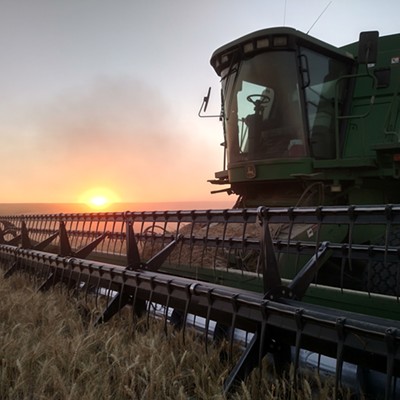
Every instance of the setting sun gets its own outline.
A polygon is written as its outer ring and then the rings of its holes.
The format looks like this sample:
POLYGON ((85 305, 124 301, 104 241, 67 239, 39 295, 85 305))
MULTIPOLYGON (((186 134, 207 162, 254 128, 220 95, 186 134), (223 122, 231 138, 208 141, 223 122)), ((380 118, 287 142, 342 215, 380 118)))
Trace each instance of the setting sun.
POLYGON ((112 204, 120 201, 118 197, 112 190, 105 188, 92 188, 83 193, 80 197, 80 202, 86 204, 91 208, 95 210, 102 210, 112 205, 112 204))
POLYGON ((90 200, 90 204, 95 207, 99 207, 100 208, 106 206, 109 202, 109 201, 106 197, 102 196, 96 196, 91 199, 90 200))

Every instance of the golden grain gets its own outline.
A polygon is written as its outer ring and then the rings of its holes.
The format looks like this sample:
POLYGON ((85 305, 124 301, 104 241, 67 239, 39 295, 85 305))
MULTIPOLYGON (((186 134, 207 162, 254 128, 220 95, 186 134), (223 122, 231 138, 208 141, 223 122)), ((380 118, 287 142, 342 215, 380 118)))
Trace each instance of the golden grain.
MULTIPOLYGON (((169 326, 165 335, 163 321, 151 320, 148 325, 146 319, 133 322, 130 310, 124 311, 102 326, 94 327, 91 322, 98 313, 93 299, 88 299, 90 304, 86 304, 84 298, 67 296, 67 291, 56 288, 45 293, 37 292, 29 279, 18 274, 7 280, 0 277, 0 400, 50 399, 55 400, 150 399, 224 399, 221 388, 232 366, 220 360, 220 350, 228 351, 229 343, 209 347, 206 354, 203 338, 199 339, 198 333, 186 328, 185 339, 169 326), (88 316, 88 309, 96 310, 88 316)), ((231 399, 295 399, 308 398, 317 391, 324 398, 332 397, 332 385, 326 386, 314 376, 303 378, 299 383, 298 391, 294 391, 288 381, 272 377, 271 370, 265 363, 261 375, 259 370, 254 371, 245 382, 239 385, 231 399)), ((234 348, 234 362, 239 357, 239 348, 234 348)))

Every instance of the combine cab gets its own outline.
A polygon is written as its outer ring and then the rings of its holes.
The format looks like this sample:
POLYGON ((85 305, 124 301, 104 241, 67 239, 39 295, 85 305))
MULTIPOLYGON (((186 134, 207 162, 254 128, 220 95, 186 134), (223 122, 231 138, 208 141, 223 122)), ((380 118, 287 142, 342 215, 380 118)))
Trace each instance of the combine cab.
POLYGON ((336 48, 295 30, 287 28, 275 28, 258 31, 226 45, 214 52, 210 62, 222 81, 222 112, 227 160, 227 168, 216 174, 215 184, 230 185, 229 190, 241 196, 238 205, 245 207, 268 206, 290 206, 399 203, 400 197, 399 165, 400 159, 400 124, 399 117, 400 67, 400 34, 379 38, 377 32, 362 32, 359 42, 342 48, 336 48))

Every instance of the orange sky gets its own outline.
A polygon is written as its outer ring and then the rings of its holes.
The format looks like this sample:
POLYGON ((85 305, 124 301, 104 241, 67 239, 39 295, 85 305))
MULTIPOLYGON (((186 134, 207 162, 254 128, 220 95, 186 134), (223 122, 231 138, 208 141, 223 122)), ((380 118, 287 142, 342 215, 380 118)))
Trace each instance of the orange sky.
MULTIPOLYGON (((2 202, 77 202, 85 198, 85 193, 94 189, 116 201, 134 202, 211 199, 210 192, 213 188, 206 180, 213 178, 214 171, 222 167, 221 126, 218 121, 200 120, 193 126, 186 125, 179 117, 178 112, 158 93, 144 84, 130 79, 106 79, 84 89, 71 91, 56 99, 52 103, 40 105, 23 117, 23 122, 14 127, 10 126, 6 133, 8 146, 12 147, 18 162, 5 165, 2 172, 9 179, 3 179, 2 202), (211 128, 215 133, 213 140, 204 133, 211 128)), ((222 200, 227 196, 219 195, 222 200)))
POLYGON ((314 26, 326 5, 319 0, 277 2, 270 0, 252 0, 247 3, 228 0, 194 2, 154 0, 150 2, 120 1, 117 6, 108 0, 80 1, 21 0, 2 2, 0 17, 0 46, 2 50, 2 72, 0 76, 0 138, 1 182, 0 203, 43 202, 65 203, 82 201, 89 191, 94 196, 107 195, 110 199, 126 202, 186 201, 195 200, 227 200, 226 194, 211 196, 210 190, 221 189, 207 183, 222 166, 222 128, 218 119, 199 119, 197 113, 208 86, 212 86, 212 100, 208 108, 210 114, 219 114, 220 81, 208 63, 213 51, 228 42, 255 30, 284 24, 306 32, 312 26, 312 35, 337 46, 356 41, 360 31, 378 29, 382 35, 398 32, 399 0, 386 0, 384 8, 379 2, 334 0, 314 26), (337 20, 341 20, 341 29, 337 29, 337 20))

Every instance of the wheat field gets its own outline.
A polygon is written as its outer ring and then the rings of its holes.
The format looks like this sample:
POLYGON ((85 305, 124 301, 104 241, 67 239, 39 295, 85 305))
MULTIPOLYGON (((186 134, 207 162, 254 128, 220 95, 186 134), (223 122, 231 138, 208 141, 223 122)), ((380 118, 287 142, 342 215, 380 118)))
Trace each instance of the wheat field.
MULTIPOLYGON (((0 278, 0 400, 49 399, 59 400, 114 399, 224 399, 222 392, 223 383, 233 365, 227 361, 221 361, 220 354, 229 344, 209 345, 207 354, 202 336, 190 329, 185 329, 185 335, 168 327, 168 333, 164 333, 164 322, 156 319, 135 321, 128 309, 104 325, 93 327, 93 321, 96 315, 95 301, 91 299, 88 304, 78 296, 72 296, 63 288, 59 287, 44 293, 38 292, 34 283, 25 276, 17 274, 8 279, 0 278)), ((266 364, 261 371, 256 370, 237 389, 229 398, 234 399, 333 399, 334 390, 330 382, 322 384, 316 376, 301 377, 295 390, 286 380, 274 377, 266 364)), ((234 351, 234 362, 239 355, 239 348, 234 351)))

